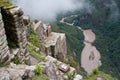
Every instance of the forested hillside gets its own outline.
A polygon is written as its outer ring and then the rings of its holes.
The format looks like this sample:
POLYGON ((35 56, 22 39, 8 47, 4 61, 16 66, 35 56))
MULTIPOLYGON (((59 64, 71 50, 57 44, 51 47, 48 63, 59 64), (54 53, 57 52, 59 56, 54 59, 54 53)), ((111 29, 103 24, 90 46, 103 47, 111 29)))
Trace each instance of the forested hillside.
MULTIPOLYGON (((102 67, 101 65, 100 70, 104 71, 106 73, 111 74, 111 75, 119 78, 120 80, 120 61, 119 63, 120 57, 120 23, 120 12, 119 14, 120 6, 120 1, 118 0, 90 0, 90 4, 92 5, 92 9, 91 12, 85 11, 78 11, 74 13, 71 13, 71 15, 78 15, 76 16, 72 16, 71 18, 70 14, 68 14, 66 19, 64 20, 69 23, 73 23, 73 21, 75 26, 79 26, 83 28, 84 29, 92 29, 93 31, 96 35, 96 42, 95 40, 94 44, 100 52, 101 54, 102 67)), ((79 39, 78 36, 78 35, 83 36, 82 33, 77 34, 73 34, 78 30, 73 31, 75 30, 70 31, 69 28, 65 27, 66 25, 61 24, 57 22, 58 23, 56 23, 60 30, 66 33, 66 32, 70 34, 68 35, 67 33, 67 38, 72 38, 70 39, 74 41, 68 41, 68 44, 71 51, 76 51, 76 53, 80 55, 82 49, 80 48, 83 48, 83 43, 80 41, 83 40, 83 37, 79 39), (78 42, 79 40, 79 44, 78 42)))

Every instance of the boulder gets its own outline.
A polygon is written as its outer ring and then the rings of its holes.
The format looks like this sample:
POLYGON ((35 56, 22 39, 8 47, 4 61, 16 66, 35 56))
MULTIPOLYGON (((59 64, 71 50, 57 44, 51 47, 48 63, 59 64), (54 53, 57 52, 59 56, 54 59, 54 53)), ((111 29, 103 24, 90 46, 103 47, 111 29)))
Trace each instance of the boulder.
POLYGON ((75 80, 83 80, 83 77, 81 75, 77 74, 74 79, 75 80))
POLYGON ((52 62, 48 61, 46 64, 45 71, 48 77, 53 80, 58 80, 57 74, 56 73, 54 64, 52 62))
POLYGON ((0 80, 11 80, 10 77, 9 73, 7 72, 9 71, 1 71, 0 69, 0 80))

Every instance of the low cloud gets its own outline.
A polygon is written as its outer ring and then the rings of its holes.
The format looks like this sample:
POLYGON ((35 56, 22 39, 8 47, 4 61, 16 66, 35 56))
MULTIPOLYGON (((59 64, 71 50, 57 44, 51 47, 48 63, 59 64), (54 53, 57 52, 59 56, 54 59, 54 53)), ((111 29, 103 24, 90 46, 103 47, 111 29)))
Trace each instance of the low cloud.
POLYGON ((23 10, 25 14, 26 15, 30 16, 33 20, 36 19, 46 21, 55 21, 57 17, 57 15, 61 13, 65 13, 71 11, 71 12, 77 10, 75 9, 80 9, 80 10, 85 8, 89 8, 89 3, 84 0, 12 0, 12 3, 17 5, 21 7, 22 7, 23 10))

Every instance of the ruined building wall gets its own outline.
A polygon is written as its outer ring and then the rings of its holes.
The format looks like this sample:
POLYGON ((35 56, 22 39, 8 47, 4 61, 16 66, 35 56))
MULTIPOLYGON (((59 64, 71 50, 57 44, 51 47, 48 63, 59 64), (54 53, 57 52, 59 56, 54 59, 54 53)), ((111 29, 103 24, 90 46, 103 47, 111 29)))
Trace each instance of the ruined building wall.
POLYGON ((48 25, 48 26, 44 24, 40 21, 36 23, 33 23, 33 28, 41 41, 44 42, 45 39, 50 35, 51 31, 51 26, 48 25))
POLYGON ((50 25, 46 25, 44 24, 40 21, 41 22, 34 23, 33 29, 34 29, 40 40, 42 40, 46 55, 49 55, 53 57, 58 59, 58 60, 62 61, 66 60, 67 53, 66 38, 64 33, 61 33, 51 32, 51 26, 50 25))
POLYGON ((9 49, 7 43, 5 32, 4 26, 1 13, 0 14, 0 64, 3 63, 9 59, 9 53, 10 55, 9 49))
MULTIPOLYGON (((1 12, 3 17, 4 27, 6 32, 7 40, 9 40, 15 43, 16 47, 14 50, 16 50, 17 50, 16 53, 16 54, 23 62, 28 63, 29 59, 29 53, 27 47, 27 43, 26 32, 26 28, 23 21, 23 12, 20 7, 13 7, 9 8, 2 8, 1 12)), ((11 49, 13 48, 9 46, 10 50, 12 50, 14 49, 11 49)), ((11 53, 15 51, 13 51, 10 53, 13 54, 11 53)))

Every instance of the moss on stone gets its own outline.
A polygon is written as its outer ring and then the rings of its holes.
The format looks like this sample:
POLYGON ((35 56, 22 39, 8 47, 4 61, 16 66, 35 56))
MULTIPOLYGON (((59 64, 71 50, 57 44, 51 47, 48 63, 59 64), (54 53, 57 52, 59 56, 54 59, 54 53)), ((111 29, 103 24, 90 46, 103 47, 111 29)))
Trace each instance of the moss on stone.
POLYGON ((29 42, 30 42, 35 46, 39 47, 41 44, 40 40, 39 40, 37 35, 32 31, 32 32, 29 37, 29 42))
POLYGON ((13 5, 14 4, 11 4, 9 0, 8 1, 2 0, 0 0, 0 6, 7 7, 9 7, 13 5))
POLYGON ((7 63, 0 63, 0 67, 4 67, 10 64, 10 61, 5 62, 7 63))
POLYGON ((45 56, 44 52, 41 51, 40 53, 35 52, 35 46, 33 44, 29 43, 28 46, 31 57, 32 56, 38 60, 40 61, 44 61, 45 60, 45 56))

